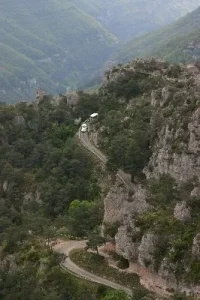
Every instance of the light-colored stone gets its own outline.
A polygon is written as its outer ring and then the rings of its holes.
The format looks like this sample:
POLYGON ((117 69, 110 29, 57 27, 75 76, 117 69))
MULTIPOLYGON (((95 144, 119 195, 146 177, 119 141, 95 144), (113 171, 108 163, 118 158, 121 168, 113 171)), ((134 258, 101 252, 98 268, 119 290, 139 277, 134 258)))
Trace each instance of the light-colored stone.
POLYGON ((172 93, 169 87, 167 86, 166 86, 162 89, 161 96, 162 94, 162 98, 160 100, 160 107, 162 107, 167 104, 170 100, 172 95, 172 93))
POLYGON ((193 241, 192 252, 192 256, 193 254, 194 259, 200 260, 200 233, 198 233, 195 237, 193 241))
POLYGON ((113 187, 112 187, 104 200, 104 207, 105 211, 104 216, 104 223, 109 223, 122 222, 123 220, 124 212, 125 208, 125 204, 128 200, 128 192, 121 182, 117 181, 113 187))
POLYGON ((77 92, 73 91, 68 93, 67 94, 67 104, 71 107, 75 107, 79 102, 79 96, 77 92))
POLYGON ((25 120, 23 116, 18 115, 16 116, 15 116, 13 120, 13 124, 17 126, 23 126, 25 124, 25 120))
POLYGON ((133 228, 130 227, 131 232, 128 232, 127 227, 128 226, 120 226, 120 227, 116 236, 115 237, 116 247, 116 251, 118 254, 131 261, 136 261, 138 257, 138 250, 139 244, 133 242, 133 228))
POLYGON ((159 242, 159 238, 157 235, 150 233, 146 233, 142 238, 141 245, 140 243, 139 250, 138 261, 141 266, 151 268, 149 269, 154 270, 155 263, 156 261, 156 257, 155 257, 157 246, 159 242))
POLYGON ((174 209, 174 217, 178 220, 182 222, 185 222, 190 220, 191 218, 191 208, 186 205, 188 204, 184 201, 181 202, 176 204, 175 208, 174 209))
POLYGON ((6 192, 8 188, 8 183, 9 182, 5 181, 3 183, 3 191, 6 192))
POLYGON ((39 193, 39 190, 34 191, 36 192, 25 192, 24 195, 24 204, 29 204, 29 203, 34 201, 40 204, 41 203, 42 203, 40 191, 39 193))
MULTIPOLYGON (((150 145, 152 153, 149 162, 144 168, 143 173, 146 177, 147 181, 151 179, 157 179, 166 174, 173 178, 177 187, 184 188, 184 184, 192 184, 190 192, 191 197, 200 198, 200 184, 198 178, 200 178, 200 77, 198 69, 192 65, 188 66, 180 64, 177 70, 178 78, 174 78, 169 73, 169 68, 161 62, 152 59, 148 60, 139 59, 127 65, 111 69, 106 74, 105 79, 102 89, 109 81, 115 81, 119 77, 128 76, 133 78, 139 72, 148 76, 162 76, 164 85, 153 89, 150 95, 142 95, 141 102, 145 97, 149 97, 153 112, 149 128, 152 129, 152 140, 150 145)), ((143 270, 145 266, 150 271, 156 271, 160 278, 165 280, 169 289, 173 288, 179 291, 184 291, 188 294, 193 292, 198 295, 198 286, 188 285, 182 282, 178 282, 176 275, 177 265, 169 260, 169 257, 173 257, 175 249, 172 247, 170 251, 168 248, 165 257, 161 257, 161 260, 155 260, 158 253, 161 237, 146 230, 141 240, 138 241, 137 233, 138 227, 137 219, 144 212, 154 208, 149 205, 148 201, 149 191, 148 186, 144 180, 142 185, 138 183, 134 185, 134 191, 133 195, 127 195, 126 191, 121 192, 122 187, 116 187, 115 193, 111 190, 106 198, 105 213, 106 218, 112 221, 120 220, 120 225, 117 233, 115 237, 117 253, 132 261, 136 264, 140 264, 143 270)), ((171 199, 174 204, 174 217, 181 222, 190 222, 192 219, 192 210, 183 199, 179 199, 175 197, 171 199)), ((196 235, 192 249, 193 256, 199 258, 199 237, 196 235)), ((135 104, 135 100, 131 99, 127 106, 127 111, 132 109, 135 104)), ((167 232, 165 237, 169 242, 173 241, 173 237, 168 237, 167 232)), ((183 261, 185 270, 188 268, 186 261, 183 261)), ((171 71, 176 71, 176 67, 172 66, 171 71)), ((179 237, 179 233, 177 232, 175 239, 179 237)), ((124 121, 124 114, 120 120, 124 121)), ((171 216, 173 220, 173 212, 171 216)))
POLYGON ((81 121, 81 117, 77 119, 75 119, 74 124, 78 126, 79 124, 80 126, 81 121))
POLYGON ((171 286, 171 284, 175 285, 173 287, 175 288, 177 284, 176 276, 175 275, 176 265, 172 263, 165 257, 162 261, 158 272, 158 275, 167 281, 171 286))

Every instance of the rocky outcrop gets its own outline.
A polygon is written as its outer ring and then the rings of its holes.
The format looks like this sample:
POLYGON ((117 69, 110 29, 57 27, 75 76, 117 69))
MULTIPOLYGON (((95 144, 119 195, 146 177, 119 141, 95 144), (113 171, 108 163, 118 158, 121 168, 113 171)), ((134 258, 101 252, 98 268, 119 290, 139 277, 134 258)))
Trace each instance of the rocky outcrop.
POLYGON ((134 232, 136 235, 136 231, 134 227, 129 227, 129 229, 128 230, 127 226, 120 226, 118 230, 118 232, 115 237, 116 247, 116 252, 120 255, 129 260, 133 262, 137 261, 138 257, 138 251, 139 243, 134 242, 134 232))
POLYGON ((191 218, 191 208, 186 205, 188 204, 184 201, 180 203, 177 203, 174 209, 174 217, 178 220, 182 222, 185 222, 190 220, 191 218))
POLYGON ((149 233, 144 235, 143 235, 139 249, 138 261, 141 266, 146 267, 147 267, 153 271, 154 269, 155 264, 157 257, 156 259, 156 254, 157 246, 159 242, 159 238, 158 236, 154 234, 149 233))
POLYGON ((36 202, 40 204, 42 203, 41 196, 41 194, 39 190, 34 191, 36 192, 25 192, 24 195, 24 204, 26 205, 32 202, 36 202))
POLYGON ((104 200, 104 207, 105 211, 104 218, 104 223, 108 223, 112 222, 113 223, 117 222, 121 223, 122 222, 124 218, 124 214, 126 211, 128 203, 128 192, 121 182, 118 179, 115 184, 110 190, 104 200))
POLYGON ((193 241, 192 252, 192 254, 194 258, 195 259, 199 261, 200 261, 200 233, 198 233, 195 237, 193 241))
POLYGON ((25 120, 23 116, 17 115, 19 116, 15 116, 13 119, 13 123, 15 126, 19 126, 20 127, 24 125, 25 124, 25 120))
POLYGON ((75 107, 79 102, 79 96, 77 92, 73 91, 71 92, 66 95, 67 99, 67 102, 68 106, 73 107, 75 107))
MULTIPOLYGON (((132 263, 136 263, 141 267, 157 273, 166 283, 169 289, 176 289, 183 292, 194 294, 200 299, 199 286, 185 281, 181 275, 189 273, 188 256, 193 262, 193 259, 200 260, 200 235, 194 231, 193 245, 191 239, 186 242, 187 237, 183 234, 186 230, 184 226, 193 226, 199 216, 200 180, 200 83, 200 69, 194 66, 174 65, 168 67, 166 62, 153 60, 137 60, 125 66, 118 66, 108 71, 105 76, 103 86, 106 90, 107 84, 122 77, 134 78, 135 74, 140 72, 151 77, 162 77, 162 83, 148 93, 141 96, 141 99, 148 98, 151 106, 152 112, 149 129, 153 137, 150 144, 151 156, 143 171, 145 179, 134 184, 134 192, 131 196, 123 185, 117 184, 111 188, 105 200, 105 219, 112 223, 119 220, 119 228, 115 237, 116 247, 116 252, 126 258, 132 263), (158 203, 151 202, 151 193, 148 185, 166 175, 172 179, 173 185, 171 195, 166 203, 159 203, 159 187, 156 191, 158 203), (180 249, 184 248, 188 255, 186 260, 180 249), (180 268, 180 257, 182 273, 177 275, 180 268), (143 221, 142 225, 136 221, 141 218, 143 221), (163 231, 160 235, 156 231, 160 231, 161 226, 163 231), (169 228, 174 225, 174 231, 169 228), (183 231, 179 231, 181 227, 183 231), (165 222, 166 217, 166 230, 165 222)), ((127 105, 127 111, 137 102, 131 99, 127 105)), ((121 123, 128 119, 127 115, 122 115, 121 123)), ((165 185, 162 190, 168 192, 165 185)))

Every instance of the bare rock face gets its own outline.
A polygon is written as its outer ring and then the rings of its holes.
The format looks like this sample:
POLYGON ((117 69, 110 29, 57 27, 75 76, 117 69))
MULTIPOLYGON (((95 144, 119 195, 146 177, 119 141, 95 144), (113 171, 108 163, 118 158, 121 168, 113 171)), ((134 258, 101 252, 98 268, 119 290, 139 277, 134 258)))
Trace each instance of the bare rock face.
POLYGON ((171 98, 172 92, 170 87, 164 87, 162 90, 162 97, 160 101, 160 107, 162 107, 167 104, 170 100, 171 98))
POLYGON ((128 198, 128 193, 126 189, 120 181, 117 181, 113 187, 112 187, 104 200, 104 207, 105 211, 104 218, 104 223, 109 223, 122 222, 123 220, 124 213, 125 207, 125 203, 127 202, 128 198))
MULTIPOLYGON (((165 221, 162 225, 161 215, 155 213, 162 211, 162 203, 150 201, 152 207, 148 202, 156 191, 151 191, 151 182, 158 181, 165 175, 172 177, 175 184, 170 203, 165 203, 166 207, 170 209, 166 211, 166 221, 177 220, 181 222, 193 222, 194 211, 193 206, 189 206, 185 200, 197 201, 200 197, 200 96, 200 78, 199 69, 190 66, 188 70, 182 63, 177 69, 174 65, 169 69, 164 63, 156 60, 145 61, 139 59, 127 65, 114 68, 107 72, 104 85, 122 76, 130 78, 141 72, 147 76, 161 76, 163 80, 162 85, 154 86, 150 93, 141 96, 141 100, 146 100, 151 105, 152 111, 149 127, 152 137, 150 143, 151 157, 142 172, 146 177, 134 184, 133 195, 128 194, 125 187, 117 186, 111 189, 105 200, 105 220, 112 222, 120 221, 120 225, 115 238, 117 253, 128 259, 137 263, 153 272, 157 272, 160 277, 169 282, 169 286, 180 291, 184 290, 193 291, 195 287, 184 282, 184 276, 177 274, 181 264, 184 263, 184 270, 188 269, 187 261, 171 260, 176 251, 175 247, 171 247, 173 241, 179 238, 181 233, 178 229, 174 233, 162 231, 163 237, 153 234, 158 220, 158 228, 161 224, 165 230, 165 221), (144 227, 145 233, 140 226, 140 219, 144 222, 147 216, 149 228, 144 227), (174 211, 171 212, 171 205, 174 201, 174 211), (151 209, 152 213, 142 214, 151 209), (142 238, 140 232, 144 233, 142 238)), ((187 253, 200 261, 200 232, 194 239, 193 244, 187 253)), ((127 106, 127 111, 136 104, 132 98, 127 106)), ((123 114, 120 122, 125 122, 127 116, 123 114)), ((164 193, 166 186, 160 180, 164 193)))
POLYGON ((188 127, 190 134, 190 138, 188 147, 189 151, 193 152, 198 154, 200 150, 200 108, 198 108, 194 113, 192 119, 192 123, 191 121, 188 125, 188 127))
POLYGON ((193 197, 195 197, 198 198, 196 197, 200 198, 200 187, 194 187, 194 189, 192 190, 190 195, 193 197))
POLYGON ((79 118, 78 118, 74 120, 74 124, 77 126, 80 125, 81 121, 81 117, 79 118))
POLYGON ((4 192, 6 192, 8 188, 8 181, 4 181, 3 184, 3 186, 2 187, 4 192))
POLYGON ((170 262, 169 262, 167 258, 164 258, 162 262, 161 263, 160 268, 158 272, 158 275, 162 277, 162 278, 166 280, 171 284, 173 283, 175 288, 177 282, 175 274, 176 266, 176 265, 170 262))
POLYGON ((36 202, 40 204, 42 203, 40 191, 39 193, 39 190, 37 190, 34 192, 24 193, 24 204, 28 204, 32 202, 36 202))
POLYGON ((15 116, 13 120, 13 124, 17 126, 23 126, 25 124, 25 120, 23 116, 18 116, 20 115, 16 116, 15 116))
POLYGON ((151 269, 152 270, 154 270, 154 268, 156 260, 155 253, 156 255, 157 246, 159 242, 159 239, 157 235, 149 233, 146 233, 142 238, 142 239, 141 243, 139 247, 139 253, 138 260, 139 264, 143 266, 143 267, 147 267, 151 269))
POLYGON ((185 222, 190 220, 191 218, 191 208, 186 205, 188 204, 184 201, 180 203, 177 203, 174 209, 174 217, 178 220, 182 222, 185 222))
POLYGON ((71 107, 75 107, 79 102, 79 96, 77 92, 73 91, 67 94, 67 104, 71 107))
POLYGON ((36 92, 36 99, 37 101, 41 101, 46 93, 45 92, 44 90, 40 89, 39 88, 36 92))
POLYGON ((192 254, 194 258, 200 261, 200 233, 198 233, 195 237, 193 241, 192 254))
POLYGON ((129 232, 127 226, 121 226, 118 230, 118 232, 116 236, 115 235, 116 248, 116 252, 120 255, 127 259, 132 261, 136 261, 138 257, 138 250, 139 244, 133 242, 133 233, 134 229, 133 228, 129 228, 129 232))
POLYGON ((124 186, 119 179, 118 179, 113 187, 112 187, 104 200, 104 206, 105 210, 104 217, 104 223, 114 223, 119 222, 119 226, 118 231, 115 237, 116 247, 116 252, 120 255, 131 261, 137 261, 138 257, 138 248, 140 244, 137 240, 138 228, 136 228, 134 222, 135 216, 149 209, 149 205, 146 201, 146 191, 143 187, 139 185, 135 185, 135 189, 134 193, 131 197, 127 190, 124 186))
POLYGON ((150 206, 147 202, 147 192, 145 188, 141 185, 136 185, 135 187, 135 191, 133 195, 132 194, 131 202, 130 206, 129 211, 133 213, 135 216, 148 210, 149 210, 150 206))

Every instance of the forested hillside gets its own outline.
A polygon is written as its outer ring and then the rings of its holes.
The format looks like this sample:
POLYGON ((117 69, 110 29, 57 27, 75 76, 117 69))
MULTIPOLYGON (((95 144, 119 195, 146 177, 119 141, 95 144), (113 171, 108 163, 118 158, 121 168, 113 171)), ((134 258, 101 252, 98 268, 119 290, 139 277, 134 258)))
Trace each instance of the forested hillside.
MULTIPOLYGON (((46 96, 41 101, 29 104, 21 103, 15 106, 0 106, 0 143, 1 155, 0 164, 1 168, 0 175, 0 300, 7 300, 11 299, 20 300, 43 300, 85 299, 92 300, 102 299, 106 292, 105 288, 103 293, 97 286, 78 280, 61 270, 59 266, 62 257, 52 252, 50 243, 57 237, 66 237, 70 234, 67 228, 69 223, 68 210, 72 200, 81 201, 91 211, 85 220, 82 207, 82 227, 87 231, 102 222, 102 205, 99 199, 99 190, 92 162, 88 155, 80 148, 75 137, 77 127, 74 123, 73 111, 67 106, 65 98, 60 98, 59 105, 52 101, 52 97, 46 96)), ((70 233, 75 236, 75 231, 70 233)))
POLYGON ((124 1, 120 0, 114 1, 91 0, 87 1, 71 0, 62 1, 58 0, 37 1, 13 0, 2 0, 0 4, 0 64, 1 68, 0 77, 0 93, 1 101, 7 101, 11 103, 20 100, 35 99, 35 90, 40 87, 51 93, 63 93, 70 89, 83 86, 98 75, 104 64, 118 46, 120 42, 150 31, 174 20, 195 8, 198 4, 197 0, 166 1, 124 1))
MULTIPOLYGON (((62 271, 59 265, 63 258, 52 251, 51 243, 57 238, 89 238, 89 248, 95 249, 106 242, 112 243, 112 258, 121 263, 126 268, 134 264, 157 276, 160 281, 152 283, 171 295, 173 300, 194 299, 175 294, 186 289, 194 295, 199 295, 198 288, 200 279, 199 208, 199 197, 200 193, 199 144, 199 63, 193 66, 179 65, 171 65, 163 60, 150 60, 137 60, 123 66, 117 66, 106 72, 102 86, 96 94, 78 93, 76 104, 70 102, 71 97, 62 95, 55 97, 44 95, 30 103, 22 102, 15 105, 0 105, 0 262, 0 299, 5 300, 15 299, 40 300, 100 300, 121 299, 105 288, 97 285, 91 285, 62 271), (90 127, 89 139, 107 155, 108 161, 105 168, 82 147, 76 134, 82 120, 86 120, 93 111, 99 112, 99 118, 90 127), (134 190, 130 190, 115 175, 119 168, 130 174, 130 181, 134 190), (102 221, 104 226, 104 238, 100 237, 102 221)), ((138 284, 134 287, 133 300, 158 299, 154 295, 141 288, 138 284)), ((84 263, 89 265, 95 273, 95 260, 91 261, 86 259, 84 263)), ((106 260, 97 257, 97 261, 106 265, 106 260)), ((119 279, 122 273, 117 273, 119 279)))
POLYGON ((129 40, 135 36, 139 36, 140 35, 158 28, 163 25, 170 23, 198 7, 200 1, 196 0, 192 1, 184 0, 135 0, 117 0, 113 1, 105 0, 95 0, 87 1, 75 0, 74 2, 86 12, 95 16, 100 23, 106 27, 109 31, 117 36, 121 41, 125 41, 129 40))
POLYGON ((138 38, 123 46, 119 54, 115 58, 117 61, 126 62, 136 57, 144 57, 151 56, 160 57, 170 61, 178 62, 185 61, 194 61, 200 59, 200 7, 193 12, 182 18, 177 22, 162 29, 148 34, 138 38))
POLYGON ((0 44, 0 62, 1 66, 0 81, 1 79, 0 93, 1 99, 10 101, 34 97, 34 92, 37 87, 47 88, 49 92, 65 92, 67 89, 72 88, 85 81, 87 82, 89 76, 101 66, 111 52, 113 47, 117 45, 117 39, 111 34, 93 18, 79 9, 72 1, 30 1, 19 0, 21 1, 1 1, 0 8, 0 22, 1 26, 0 33, 1 37, 0 44))
MULTIPOLYGON (((166 293, 170 291, 187 292, 199 299, 200 267, 200 186, 199 177, 200 173, 199 162, 200 145, 199 141, 200 129, 199 123, 200 109, 200 69, 198 61, 196 65, 170 64, 160 59, 138 59, 125 65, 118 65, 106 72, 103 84, 100 89, 101 101, 98 121, 93 127, 90 134, 90 140, 108 156, 107 168, 112 172, 116 172, 120 168, 131 175, 132 187, 122 186, 121 181, 117 179, 104 200, 105 210, 104 217, 105 235, 114 239, 115 252, 128 260, 131 267, 135 270, 141 270, 141 275, 148 270, 151 281, 144 276, 143 281, 146 287, 152 288, 152 285, 166 293), (155 278, 154 274, 158 274, 159 278, 155 278)), ((183 296, 174 299, 188 299, 183 296)))

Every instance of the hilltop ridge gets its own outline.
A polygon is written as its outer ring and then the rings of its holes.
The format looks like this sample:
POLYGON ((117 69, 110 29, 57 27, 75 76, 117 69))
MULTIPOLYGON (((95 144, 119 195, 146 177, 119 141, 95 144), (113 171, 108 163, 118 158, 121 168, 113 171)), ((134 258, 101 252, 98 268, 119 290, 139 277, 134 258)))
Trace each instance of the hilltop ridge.
POLYGON ((133 40, 129 43, 123 46, 120 51, 113 59, 122 62, 126 62, 137 57, 147 57, 151 56, 158 57, 174 62, 181 62, 194 61, 200 59, 200 7, 195 10, 187 15, 176 22, 161 29, 148 34, 133 40))
POLYGON ((195 8, 198 4, 198 0, 181 0, 177 1, 169 0, 165 1, 157 0, 144 1, 122 0, 111 1, 95 0, 86 1, 74 0, 58 1, 50 0, 44 1, 2 0, 0 4, 0 64, 1 68, 0 77, 0 99, 11 103, 20 100, 34 99, 36 89, 40 87, 51 93, 61 93, 84 86, 93 79, 100 76, 103 65, 109 58, 122 42, 157 28, 174 20, 195 8))

